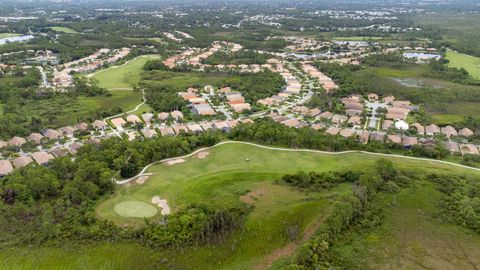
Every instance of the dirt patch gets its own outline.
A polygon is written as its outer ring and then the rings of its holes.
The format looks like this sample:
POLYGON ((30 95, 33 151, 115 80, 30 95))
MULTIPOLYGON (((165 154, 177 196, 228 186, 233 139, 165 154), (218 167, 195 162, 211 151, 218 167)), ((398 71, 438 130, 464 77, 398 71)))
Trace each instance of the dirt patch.
POLYGON ((141 176, 136 179, 136 183, 141 185, 141 184, 145 183, 146 180, 148 180, 149 176, 141 176))
POLYGON ((163 199, 162 199, 158 196, 154 196, 152 199, 152 203, 156 204, 157 205, 161 208, 162 208, 161 214, 163 215, 167 215, 170 214, 170 208, 167 202, 167 200, 163 199))
POLYGON ((203 152, 199 152, 197 155, 198 160, 199 159, 203 159, 207 157, 209 154, 209 152, 207 151, 201 151, 203 152))
POLYGON ((240 199, 243 202, 250 205, 253 205, 257 199, 258 199, 262 196, 263 196, 267 193, 267 189, 263 187, 262 188, 258 188, 253 191, 251 191, 246 194, 241 196, 240 199))
POLYGON ((183 159, 176 159, 172 160, 169 160, 164 162, 165 165, 169 165, 168 166, 177 164, 185 162, 185 160, 183 159))

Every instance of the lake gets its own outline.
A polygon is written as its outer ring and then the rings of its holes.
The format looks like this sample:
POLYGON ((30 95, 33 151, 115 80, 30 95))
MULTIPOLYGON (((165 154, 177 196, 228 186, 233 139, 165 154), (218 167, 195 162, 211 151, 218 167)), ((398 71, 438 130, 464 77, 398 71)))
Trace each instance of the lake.
POLYGON ((34 38, 34 36, 32 35, 26 35, 22 36, 15 36, 11 37, 3 38, 0 39, 0 45, 3 45, 7 43, 14 42, 21 42, 29 40, 34 38))

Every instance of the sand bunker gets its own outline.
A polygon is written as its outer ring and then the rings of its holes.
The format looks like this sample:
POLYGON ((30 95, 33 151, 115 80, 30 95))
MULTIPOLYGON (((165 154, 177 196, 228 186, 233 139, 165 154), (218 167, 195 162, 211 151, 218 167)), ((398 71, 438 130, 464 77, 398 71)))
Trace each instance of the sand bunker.
POLYGON ((209 152, 205 151, 201 151, 203 152, 199 152, 197 155, 198 160, 199 159, 203 159, 206 158, 209 154, 209 152))
POLYGON ((159 197, 160 196, 156 196, 152 198, 152 203, 153 203, 157 205, 161 208, 162 208, 161 214, 163 215, 167 215, 170 214, 170 207, 168 205, 167 200, 164 200, 159 197))
POLYGON ((137 184, 141 184, 145 183, 146 180, 148 180, 149 176, 141 176, 137 178, 136 181, 137 184))
POLYGON ((182 163, 186 161, 183 159, 175 159, 173 160, 165 161, 164 164, 167 165, 172 165, 182 163))

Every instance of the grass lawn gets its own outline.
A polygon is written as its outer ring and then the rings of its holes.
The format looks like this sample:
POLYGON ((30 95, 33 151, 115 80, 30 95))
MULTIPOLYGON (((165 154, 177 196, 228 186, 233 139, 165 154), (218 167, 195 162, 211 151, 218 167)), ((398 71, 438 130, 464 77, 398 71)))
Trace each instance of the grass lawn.
POLYGON ((449 64, 450 67, 461 68, 463 68, 468 71, 471 76, 477 79, 480 79, 480 58, 460 53, 457 52, 450 49, 447 50, 446 58, 450 61, 449 64))
POLYGON ((159 56, 151 55, 146 56, 140 56, 133 60, 129 61, 124 64, 119 66, 115 66, 96 72, 92 77, 99 81, 99 86, 107 89, 124 88, 131 88, 138 85, 140 81, 140 75, 143 70, 143 65, 149 60, 159 56))
POLYGON ((21 36, 20 34, 12 33, 0 33, 0 39, 5 38, 13 37, 17 36, 21 36))
MULTIPOLYGON (((152 167, 147 171, 154 174, 144 183, 122 186, 111 196, 99 204, 96 213, 99 218, 109 219, 119 225, 141 226, 144 222, 142 218, 125 218, 115 213, 115 206, 122 202, 135 201, 150 203, 152 196, 159 196, 166 199, 173 212, 191 203, 204 203, 219 207, 228 207, 239 206, 242 200, 252 206, 241 229, 234 231, 224 242, 205 246, 163 250, 155 250, 132 243, 81 243, 77 244, 68 241, 59 246, 37 248, 18 248, 0 251, 0 268, 9 269, 204 269, 250 269, 262 266, 273 256, 277 258, 279 248, 292 247, 286 255, 290 254, 309 237, 328 214, 332 200, 339 194, 353 191, 349 184, 343 184, 331 189, 318 192, 302 192, 287 186, 277 184, 273 181, 288 172, 307 171, 323 171, 342 168, 370 168, 377 157, 357 153, 340 155, 275 151, 242 144, 225 144, 209 150, 209 154, 204 160, 193 157, 187 159, 182 163, 171 165, 160 164, 152 167)), ((398 167, 420 168, 424 170, 465 172, 465 170, 446 165, 392 158, 398 167)), ((403 200, 415 204, 416 199, 410 197, 403 200)), ((153 221, 160 218, 158 214, 153 221)))
POLYGON ((73 29, 66 27, 57 26, 53 27, 48 27, 51 29, 57 32, 61 32, 71 34, 78 34, 78 32, 73 29))
POLYGON ((335 247, 335 254, 338 259, 347 262, 346 267, 365 266, 365 269, 475 269, 474 264, 478 266, 480 254, 480 236, 459 226, 445 223, 439 218, 440 212, 438 202, 443 195, 434 188, 430 182, 417 182, 414 186, 404 189, 398 194, 388 195, 382 203, 387 205, 385 222, 381 226, 362 234, 353 233, 348 236, 335 247))

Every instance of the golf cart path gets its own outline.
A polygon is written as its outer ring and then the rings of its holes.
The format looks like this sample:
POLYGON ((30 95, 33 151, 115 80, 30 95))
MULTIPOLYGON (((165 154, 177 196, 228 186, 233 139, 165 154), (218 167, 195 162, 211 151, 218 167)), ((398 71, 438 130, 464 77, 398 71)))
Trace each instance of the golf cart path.
POLYGON ((352 153, 359 153, 376 156, 389 157, 399 158, 411 160, 432 162, 435 163, 444 164, 480 172, 480 168, 475 168, 451 162, 446 161, 423 158, 412 157, 394 154, 390 154, 378 153, 371 152, 358 150, 352 150, 337 152, 333 152, 317 150, 307 149, 295 149, 275 147, 266 146, 254 143, 249 142, 237 141, 224 141, 210 147, 201 148, 189 154, 182 156, 170 158, 165 159, 154 162, 147 165, 135 176, 130 178, 121 180, 117 180, 113 179, 115 183, 120 185, 128 183, 133 180, 141 176, 148 175, 153 175, 150 173, 144 173, 152 166, 161 163, 177 159, 183 159, 188 158, 195 155, 200 152, 208 150, 222 145, 229 144, 241 144, 253 146, 269 150, 281 151, 290 152, 300 152, 315 153, 331 155, 340 155, 352 153))

